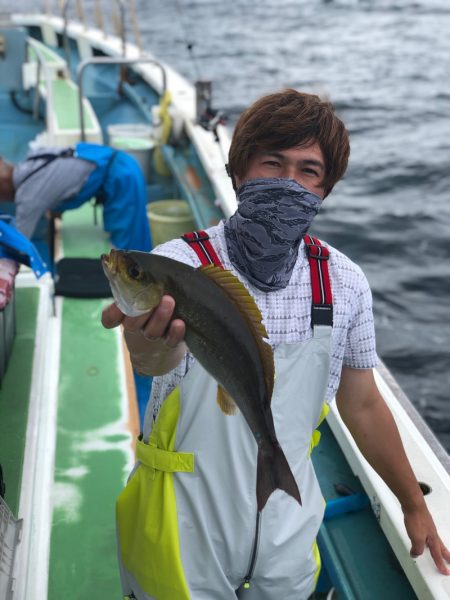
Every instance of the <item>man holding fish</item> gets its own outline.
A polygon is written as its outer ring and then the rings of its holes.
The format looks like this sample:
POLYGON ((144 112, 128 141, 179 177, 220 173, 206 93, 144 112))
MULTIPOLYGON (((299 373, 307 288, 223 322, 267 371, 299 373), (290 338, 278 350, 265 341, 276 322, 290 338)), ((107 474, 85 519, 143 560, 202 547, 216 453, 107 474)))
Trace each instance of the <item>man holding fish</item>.
POLYGON ((362 270, 337 250, 306 234, 323 201, 346 171, 349 153, 348 133, 330 103, 312 95, 286 90, 261 98, 240 116, 233 135, 228 166, 239 204, 235 215, 209 230, 158 246, 151 254, 113 251, 102 259, 116 302, 103 311, 104 327, 122 326, 134 367, 143 374, 155 376, 142 438, 137 443, 138 463, 118 501, 117 512, 120 563, 124 594, 142 600, 225 600, 236 597, 252 600, 306 600, 314 590, 320 565, 315 540, 323 516, 324 503, 310 458, 312 434, 334 396, 342 417, 365 457, 390 487, 401 503, 413 557, 428 547, 440 573, 449 574, 450 553, 441 541, 403 448, 395 423, 374 382, 373 369, 377 363, 370 288, 362 270))

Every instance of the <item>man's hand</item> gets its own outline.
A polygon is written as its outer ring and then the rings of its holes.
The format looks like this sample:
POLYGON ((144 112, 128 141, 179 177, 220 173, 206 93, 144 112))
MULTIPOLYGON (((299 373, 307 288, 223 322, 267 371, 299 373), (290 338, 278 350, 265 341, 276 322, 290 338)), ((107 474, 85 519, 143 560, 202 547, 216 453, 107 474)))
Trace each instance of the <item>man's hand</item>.
POLYGON ((450 553, 441 540, 438 534, 419 485, 408 460, 393 416, 377 388, 372 370, 361 370, 344 367, 336 400, 341 417, 355 440, 358 447, 368 462, 382 478, 399 500, 403 511, 406 530, 412 544, 410 553, 413 558, 419 556, 427 546, 438 569, 442 574, 450 575, 450 569, 446 566, 445 561, 450 562, 450 553))
POLYGON ((438 534, 432 518, 424 502, 422 509, 409 510, 403 509, 405 527, 412 544, 410 554, 412 558, 416 558, 422 554, 427 546, 430 551, 430 553, 440 573, 446 575, 450 575, 450 568, 446 566, 446 562, 450 564, 450 552, 443 543, 438 534))
POLYGON ((186 351, 186 347, 184 343, 185 329, 185 323, 179 319, 172 319, 175 306, 174 298, 164 295, 159 305, 152 311, 138 317, 128 317, 113 303, 102 311, 102 325, 108 329, 122 325, 125 338, 133 365, 140 374, 147 375, 162 375, 174 368, 179 362, 186 351))

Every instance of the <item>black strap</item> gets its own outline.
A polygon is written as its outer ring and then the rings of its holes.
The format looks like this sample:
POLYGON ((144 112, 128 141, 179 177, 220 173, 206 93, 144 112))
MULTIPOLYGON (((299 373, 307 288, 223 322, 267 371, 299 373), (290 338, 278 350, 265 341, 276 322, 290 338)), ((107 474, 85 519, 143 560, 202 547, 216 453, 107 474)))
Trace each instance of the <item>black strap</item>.
POLYGON ((26 162, 36 160, 41 160, 43 159, 48 160, 52 160, 56 158, 60 158, 73 157, 74 155, 74 150, 71 146, 70 148, 65 148, 60 151, 48 152, 41 153, 39 154, 35 154, 26 158, 26 162))
POLYGON ((16 190, 31 177, 47 166, 56 159, 61 158, 73 157, 74 151, 71 147, 58 153, 43 153, 31 156, 26 159, 26 162, 38 160, 44 160, 45 162, 35 169, 26 175, 20 182, 16 189, 16 190))

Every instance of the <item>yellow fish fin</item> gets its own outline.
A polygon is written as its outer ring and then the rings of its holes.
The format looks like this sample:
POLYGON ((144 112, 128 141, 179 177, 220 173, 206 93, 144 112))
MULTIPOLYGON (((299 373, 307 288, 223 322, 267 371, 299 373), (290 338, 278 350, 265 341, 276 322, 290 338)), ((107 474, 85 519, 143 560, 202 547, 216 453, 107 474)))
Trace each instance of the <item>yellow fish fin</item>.
POLYGON ((217 396, 217 403, 224 414, 229 415, 234 415, 236 411, 237 407, 234 401, 228 393, 222 386, 218 385, 217 396))
POLYGON ((199 267, 198 270, 207 276, 223 289, 223 290, 234 303, 249 326, 253 334, 258 345, 269 399, 271 398, 274 384, 274 365, 273 352, 271 346, 263 338, 268 338, 267 332, 262 322, 262 315, 254 299, 245 287, 234 274, 229 271, 211 264, 199 267))

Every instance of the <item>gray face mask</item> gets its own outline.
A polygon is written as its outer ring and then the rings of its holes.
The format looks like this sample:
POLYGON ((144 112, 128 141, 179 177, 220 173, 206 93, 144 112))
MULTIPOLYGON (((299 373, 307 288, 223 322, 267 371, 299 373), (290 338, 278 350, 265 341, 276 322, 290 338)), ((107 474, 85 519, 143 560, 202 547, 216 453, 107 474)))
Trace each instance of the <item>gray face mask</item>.
POLYGON ((294 180, 277 178, 262 178, 245 182, 237 191, 239 205, 236 213, 225 222, 224 229, 228 253, 233 266, 260 290, 267 292, 282 289, 288 284, 296 261, 300 242, 308 230, 322 203, 322 198, 308 190, 294 180))

